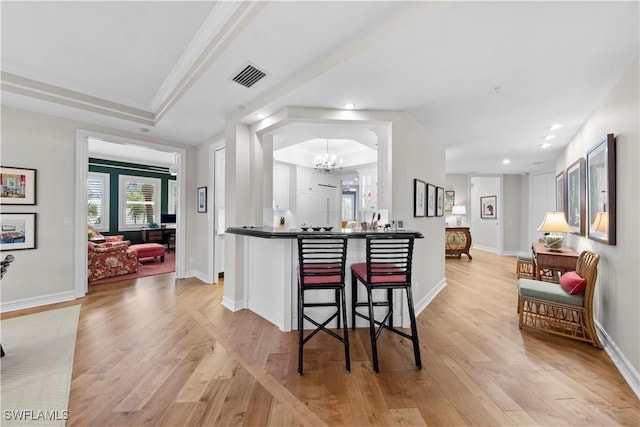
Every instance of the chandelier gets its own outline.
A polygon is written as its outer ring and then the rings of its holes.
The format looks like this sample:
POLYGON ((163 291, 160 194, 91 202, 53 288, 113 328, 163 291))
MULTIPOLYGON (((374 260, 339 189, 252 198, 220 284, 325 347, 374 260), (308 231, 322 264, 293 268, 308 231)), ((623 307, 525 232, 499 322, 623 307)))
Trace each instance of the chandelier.
POLYGON ((342 167, 343 159, 337 159, 335 154, 329 155, 329 141, 327 138, 326 145, 326 154, 316 156, 314 160, 314 169, 319 173, 330 174, 337 170, 340 170, 342 167))

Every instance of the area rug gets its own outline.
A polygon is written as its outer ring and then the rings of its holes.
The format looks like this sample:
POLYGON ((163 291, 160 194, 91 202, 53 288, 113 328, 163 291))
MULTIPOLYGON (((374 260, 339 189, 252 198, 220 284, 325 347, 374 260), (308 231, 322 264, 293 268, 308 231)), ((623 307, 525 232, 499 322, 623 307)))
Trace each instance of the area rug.
POLYGON ((164 262, 162 262, 158 259, 142 259, 137 272, 124 275, 97 280, 89 283, 89 285, 96 285, 126 280, 130 280, 138 278, 173 272, 175 271, 175 252, 166 252, 164 262))
POLYGON ((4 320, 0 321, 0 339, 6 355, 0 359, 1 415, 0 426, 64 426, 68 417, 68 405, 80 305, 73 306, 4 320))

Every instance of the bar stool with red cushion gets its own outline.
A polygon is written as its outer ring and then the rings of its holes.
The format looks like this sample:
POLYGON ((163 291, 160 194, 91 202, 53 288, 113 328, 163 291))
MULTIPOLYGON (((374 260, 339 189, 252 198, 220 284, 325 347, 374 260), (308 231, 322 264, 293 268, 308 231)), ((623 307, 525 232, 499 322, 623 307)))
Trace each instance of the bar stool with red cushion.
POLYGON ((298 252, 299 256, 298 275, 298 327, 299 333, 298 374, 303 375, 303 346, 317 333, 321 330, 342 342, 344 345, 346 365, 346 371, 350 373, 350 359, 345 296, 345 272, 347 241, 346 235, 299 235, 298 240, 298 252), (321 323, 304 313, 305 308, 311 307, 335 307, 337 311, 321 323), (334 291, 334 300, 327 302, 305 302, 305 292, 310 290, 317 291, 323 290, 334 291), (326 326, 335 318, 337 322, 336 325, 339 330, 343 319, 343 335, 341 336, 326 326), (313 324, 316 328, 305 337, 304 332, 304 320, 313 324))
POLYGON ((351 264, 352 282, 352 328, 355 329, 355 322, 356 316, 366 319, 369 323, 369 329, 372 349, 373 367, 375 372, 379 372, 377 348, 377 340, 384 328, 412 341, 416 366, 422 368, 416 320, 411 288, 412 257, 414 242, 414 237, 401 234, 383 234, 366 236, 366 263, 351 264), (407 296, 408 308, 411 330, 410 335, 394 327, 393 322, 393 289, 405 289, 407 296), (367 294, 367 302, 358 301, 357 289, 359 281, 365 286, 367 294), (381 321, 376 320, 374 316, 374 307, 386 307, 387 313, 381 321), (373 301, 373 290, 386 290, 386 300, 378 301, 373 301), (368 314, 358 312, 357 307, 368 307, 368 314))

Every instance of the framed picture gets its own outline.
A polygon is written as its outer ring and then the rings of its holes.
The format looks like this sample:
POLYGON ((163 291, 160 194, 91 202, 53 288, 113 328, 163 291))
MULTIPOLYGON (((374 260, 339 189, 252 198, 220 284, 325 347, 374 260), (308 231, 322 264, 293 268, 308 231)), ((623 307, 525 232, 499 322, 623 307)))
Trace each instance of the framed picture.
POLYGON ((432 217, 436 215, 436 187, 431 184, 427 184, 427 206, 426 217, 432 217))
POLYGON ((206 213, 207 211, 207 188, 206 186, 204 187, 199 187, 197 196, 198 204, 197 212, 200 213, 206 213))
POLYGON ((568 167, 566 175, 567 186, 566 213, 567 221, 571 228, 573 233, 581 235, 585 235, 585 209, 586 211, 585 196, 586 192, 584 158, 581 158, 568 167))
POLYGON ((446 190, 445 193, 444 212, 449 213, 453 212, 452 211, 452 207, 454 206, 455 202, 455 191, 451 190, 446 190))
POLYGON ((5 205, 36 205, 36 170, 32 169, 0 166, 0 204, 5 205))
POLYGON ((1 236, 0 243, 0 251, 10 251, 26 249, 36 249, 36 213, 2 213, 0 216, 1 236))
POLYGON ((613 134, 609 134, 598 142, 587 154, 586 162, 587 206, 587 222, 588 238, 610 245, 616 245, 616 164, 615 139, 613 134))
POLYGON ((561 212, 567 212, 567 192, 566 171, 562 170, 556 177, 556 211, 561 212))
POLYGON ((423 181, 418 179, 414 179, 414 217, 425 217, 426 195, 426 183, 423 181))
POLYGON ((444 188, 440 187, 436 187, 436 216, 443 216, 444 214, 445 196, 444 188))
POLYGON ((404 220, 400 219, 396 221, 396 229, 399 230, 404 230, 404 220))
POLYGON ((481 218, 486 219, 497 219, 497 196, 493 195, 494 196, 480 196, 480 208, 481 218))

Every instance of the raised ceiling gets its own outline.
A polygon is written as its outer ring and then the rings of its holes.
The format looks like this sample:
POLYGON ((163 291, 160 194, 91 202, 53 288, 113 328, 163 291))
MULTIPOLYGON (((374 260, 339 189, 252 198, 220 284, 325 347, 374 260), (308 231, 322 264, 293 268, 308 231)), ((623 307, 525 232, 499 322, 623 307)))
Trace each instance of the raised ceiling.
MULTIPOLYGON (((168 2, 2 2, 2 104, 134 132, 147 128, 152 136, 195 146, 222 134, 229 114, 248 124, 258 120, 255 113, 271 114, 288 105, 338 109, 352 101, 358 109, 407 111, 446 147, 446 171, 452 173, 521 173, 554 168, 554 158, 639 56, 639 2, 385 2, 381 1, 295 2, 168 2), (267 74, 250 89, 239 85, 231 79, 249 63, 267 74), (549 148, 540 147, 554 122, 563 124, 549 148), (502 165, 503 158, 511 158, 511 165, 502 165)), ((308 139, 329 137, 310 133, 308 139)))

